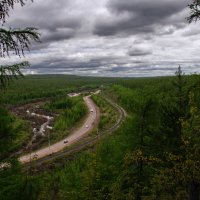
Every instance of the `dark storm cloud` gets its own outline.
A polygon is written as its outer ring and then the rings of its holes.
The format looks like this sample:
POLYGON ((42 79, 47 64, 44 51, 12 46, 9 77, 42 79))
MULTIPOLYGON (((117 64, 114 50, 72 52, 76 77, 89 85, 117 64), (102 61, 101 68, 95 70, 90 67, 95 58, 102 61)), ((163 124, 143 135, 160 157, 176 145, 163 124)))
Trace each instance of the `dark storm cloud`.
POLYGON ((59 0, 59 3, 55 3, 55 0, 48 0, 48 2, 40 0, 35 0, 35 3, 29 3, 23 8, 23 12, 19 14, 20 13, 15 13, 15 10, 11 12, 11 17, 7 21, 6 26, 19 27, 30 27, 30 26, 38 28, 41 35, 41 40, 46 44, 38 47, 44 47, 49 46, 45 43, 52 43, 50 42, 73 38, 75 36, 76 32, 81 26, 81 20, 79 16, 74 13, 70 11, 71 2, 67 0, 59 0))
POLYGON ((181 0, 183 1, 167 0, 163 1, 159 0, 152 0, 154 1, 146 0, 122 0, 124 1, 118 0, 110 0, 108 4, 108 7, 113 11, 118 13, 119 14, 126 11, 131 12, 133 12, 141 16, 141 14, 142 12, 145 17, 149 17, 151 22, 152 21, 159 20, 159 18, 157 17, 164 18, 165 18, 184 9, 187 5, 187 3, 188 1, 181 0))
POLYGON ((151 49, 142 47, 133 47, 129 49, 128 54, 130 56, 144 56, 152 54, 153 52, 151 49))
MULTIPOLYGON (((115 35, 119 33, 129 34, 148 33, 157 33, 158 29, 162 29, 164 25, 171 25, 175 29, 179 28, 184 21, 184 19, 180 20, 177 16, 171 20, 170 17, 179 13, 185 9, 189 3, 189 0, 183 0, 179 1, 171 0, 164 0, 166 1, 156 0, 151 1, 149 0, 110 0, 107 6, 110 12, 110 16, 106 18, 97 19, 94 29, 94 34, 101 36, 115 35)), ((161 31, 163 35, 172 33, 175 30, 171 29, 166 31, 161 31)))
POLYGON ((61 29, 56 29, 51 31, 47 30, 49 31, 44 31, 44 32, 41 38, 42 41, 45 42, 57 41, 73 38, 75 34, 76 33, 74 29, 68 28, 65 28, 61 29))
POLYGON ((65 40, 68 40, 75 37, 76 31, 76 30, 69 28, 61 28, 63 29, 47 30, 40 30, 41 34, 40 41, 41 39, 41 43, 32 43, 30 50, 35 50, 35 51, 47 48, 52 42, 57 42, 65 40))
MULTIPOLYGON (((199 66, 200 36, 199 34, 200 30, 198 25, 187 25, 186 20, 188 13, 187 6, 191 0, 86 0, 34 0, 34 3, 28 3, 22 8, 18 6, 11 12, 6 25, 8 27, 25 27, 30 26, 37 27, 41 33, 42 44, 32 44, 31 52, 26 54, 31 66, 26 72, 31 73, 68 73, 80 75, 115 76, 142 76, 173 75, 178 65, 182 65, 184 72, 189 73, 199 70, 199 66)), ((18 58, 14 58, 10 57, 6 62, 19 62, 18 58)))
POLYGON ((92 60, 84 61, 78 61, 70 59, 60 58, 53 58, 51 59, 47 59, 43 61, 38 65, 39 64, 33 64, 31 68, 33 69, 40 68, 42 67, 43 69, 45 68, 58 70, 61 69, 67 70, 71 68, 76 69, 94 69, 100 67, 101 65, 102 60, 97 60, 95 61, 91 59, 92 60))

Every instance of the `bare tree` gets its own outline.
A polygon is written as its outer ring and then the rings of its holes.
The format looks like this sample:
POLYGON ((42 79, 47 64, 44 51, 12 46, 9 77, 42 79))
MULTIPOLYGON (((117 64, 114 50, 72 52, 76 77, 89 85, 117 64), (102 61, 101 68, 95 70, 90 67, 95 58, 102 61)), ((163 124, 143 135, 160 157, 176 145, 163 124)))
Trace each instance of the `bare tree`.
MULTIPOLYGON (((41 35, 36 31, 39 31, 35 28, 29 27, 21 29, 21 28, 14 29, 10 28, 8 29, 3 26, 6 22, 6 18, 10 16, 9 15, 10 10, 14 8, 15 4, 19 4, 24 7, 26 0, 0 0, 0 22, 2 22, 2 26, 0 29, 0 57, 2 58, 9 57, 11 53, 12 54, 20 56, 24 56, 24 51, 27 50, 29 51, 29 48, 31 44, 31 40, 32 41, 40 42, 39 36, 41 35)), ((18 76, 23 76, 21 69, 30 65, 29 64, 26 60, 25 62, 18 63, 13 65, 0 65, 0 88, 5 88, 10 81, 14 78, 18 78, 18 76)))

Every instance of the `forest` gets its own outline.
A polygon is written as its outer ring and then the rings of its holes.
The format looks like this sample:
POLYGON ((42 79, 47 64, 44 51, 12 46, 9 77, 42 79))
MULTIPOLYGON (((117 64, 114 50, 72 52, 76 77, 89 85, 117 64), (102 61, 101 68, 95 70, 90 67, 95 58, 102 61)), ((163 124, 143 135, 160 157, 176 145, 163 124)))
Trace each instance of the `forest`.
POLYGON ((58 3, 53 2, 35 1, 32 8, 33 0, 2 0, 0 4, 0 57, 2 61, 0 70, 0 200, 137 200, 200 200, 200 75, 194 73, 199 70, 199 28, 192 23, 200 20, 200 0, 178 1, 179 0, 153 1, 143 0, 137 1, 121 0, 93 1, 62 1, 58 3), (68 139, 75 129, 83 130, 71 144, 68 139), (60 143, 62 148, 59 152, 50 150, 51 143, 60 143), (180 62, 185 72, 179 66, 173 77, 172 71, 180 62), (115 76, 144 77, 142 78, 110 78, 115 76), (40 158, 37 153, 45 150, 49 152, 40 158), (30 162, 22 162, 20 157, 24 157, 30 162), (78 93, 79 95, 71 98, 70 93, 78 93), (71 75, 63 74, 72 74, 87 75, 87 77, 71 75), (23 59, 26 54, 31 64, 23 59), (92 77, 91 75, 104 76, 109 77, 92 77), (28 9, 23 14, 22 7, 28 9), (22 75, 27 74, 39 74, 37 75, 22 75))
POLYGON ((200 150, 199 146, 200 138, 200 103, 199 99, 200 93, 200 76, 195 74, 186 77, 179 67, 174 77, 141 78, 98 78, 86 79, 82 77, 60 77, 36 76, 27 77, 23 80, 13 82, 3 94, 1 99, 5 106, 1 107, 0 124, 0 136, 1 162, 10 161, 12 167, 0 171, 0 200, 17 199, 43 200, 48 199, 89 199, 93 200, 106 199, 121 200, 125 199, 146 200, 168 200, 199 199, 200 183, 200 163, 199 156, 200 150), (106 110, 113 112, 105 102, 103 98, 105 95, 123 107, 127 113, 126 119, 120 128, 112 134, 100 139, 97 144, 85 150, 75 154, 71 158, 44 171, 34 173, 34 165, 30 170, 26 171, 16 158, 5 157, 5 152, 10 150, 13 138, 20 137, 24 122, 20 119, 15 119, 9 111, 9 106, 24 103, 28 101, 33 101, 37 98, 52 98, 52 103, 45 106, 49 109, 58 109, 65 106, 66 100, 55 101, 53 99, 56 93, 56 98, 63 96, 67 91, 91 89, 91 85, 102 88, 104 96, 94 97, 94 101, 101 108, 105 107, 103 120, 99 122, 101 128, 113 120, 106 118, 106 110), (37 88, 42 91, 35 96, 37 88), (15 87, 20 89, 14 94, 15 87), (25 87, 19 87, 26 81, 25 87))

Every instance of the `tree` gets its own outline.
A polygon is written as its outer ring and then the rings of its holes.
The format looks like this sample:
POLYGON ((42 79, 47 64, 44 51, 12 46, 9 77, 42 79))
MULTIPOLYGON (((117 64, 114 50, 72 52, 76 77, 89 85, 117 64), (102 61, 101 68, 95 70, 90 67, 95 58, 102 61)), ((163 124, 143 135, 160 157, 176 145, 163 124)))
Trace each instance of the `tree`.
POLYGON ((170 151, 177 152, 180 150, 182 131, 181 121, 185 116, 187 112, 187 103, 188 99, 186 93, 186 83, 184 75, 182 72, 180 65, 175 73, 176 76, 173 82, 172 92, 166 94, 161 105, 160 114, 161 112, 161 131, 164 138, 164 142, 165 150, 170 151))
MULTIPOLYGON (((0 22, 2 22, 2 28, 0 28, 0 57, 3 58, 12 54, 18 55, 19 57, 24 55, 24 50, 29 50, 30 42, 33 41, 39 41, 39 33, 37 33, 37 29, 33 28, 29 28, 20 29, 4 28, 4 26, 6 19, 9 15, 10 8, 11 9, 13 9, 15 4, 20 4, 21 6, 25 5, 25 0, 2 0, 4 1, 0 1, 0 22)), ((18 78, 19 75, 23 75, 21 72, 21 68, 28 66, 29 66, 29 64, 26 60, 25 62, 23 62, 11 65, 0 65, 0 89, 2 89, 6 88, 7 84, 14 78, 18 78)), ((6 140, 8 144, 8 138, 12 136, 11 131, 12 133, 11 126, 11 118, 7 112, 2 108, 0 108, 1 117, 0 124, 0 149, 2 148, 2 144, 6 144, 4 140, 6 140)))
POLYGON ((189 22, 190 23, 194 21, 196 22, 197 21, 200 19, 200 0, 193 0, 193 3, 190 4, 189 7, 191 11, 190 15, 187 19, 189 22))
MULTIPOLYGON (((14 4, 19 4, 24 7, 26 0, 2 0, 4 1, 0 1, 0 22, 2 22, 2 27, 1 29, 0 27, 0 56, 1 58, 5 58, 6 56, 10 57, 10 53, 16 55, 20 56, 18 57, 24 56, 24 51, 27 50, 29 51, 29 48, 31 44, 31 41, 34 41, 39 42, 40 40, 39 38, 40 34, 38 33, 36 28, 28 27, 23 29, 19 28, 15 29, 9 28, 4 28, 3 26, 6 22, 6 18, 9 17, 9 11, 14 8, 14 4)), ((10 81, 14 78, 18 78, 18 75, 23 76, 21 69, 30 65, 29 64, 26 60, 25 62, 18 63, 13 65, 0 65, 0 88, 5 88, 10 81)))
POLYGON ((14 138, 13 129, 12 125, 13 119, 5 109, 2 109, 0 106, 0 161, 5 157, 6 153, 7 152, 9 148, 13 138, 14 138))
MULTIPOLYGON (((0 0, 0 21, 2 26, 0 29, 0 57, 3 58, 8 57, 12 54, 20 57, 24 55, 25 50, 29 50, 30 45, 32 41, 40 42, 39 38, 40 34, 38 33, 36 28, 28 27, 23 29, 19 28, 16 29, 3 27, 5 23, 8 16, 9 18, 9 11, 14 8, 14 4, 19 4, 24 7, 26 0, 0 0)), ((14 163, 15 159, 10 159, 12 160, 8 160, 12 167, 4 171, 0 171, 0 199, 31 199, 35 198, 33 194, 35 187, 31 180, 24 181, 22 177, 25 176, 21 174, 20 169, 15 170, 15 167, 18 162, 14 163)), ((5 153, 8 148, 13 137, 14 133, 12 129, 12 118, 0 105, 0 159, 5 156, 2 154, 5 153)), ((23 76, 21 69, 30 65, 26 60, 25 62, 9 65, 0 65, 0 89, 5 89, 9 82, 14 78, 18 78, 18 76, 23 76)))
POLYGON ((200 138, 200 129, 199 125, 200 121, 200 111, 196 104, 194 100, 195 95, 193 91, 190 91, 189 95, 189 99, 190 117, 186 120, 183 121, 182 124, 184 130, 184 134, 182 140, 184 141, 182 147, 184 151, 184 160, 185 158, 184 172, 187 182, 188 186, 189 200, 197 200, 199 199, 200 191, 200 167, 199 169, 200 161, 199 156, 200 150, 199 146, 200 138))
POLYGON ((199 144, 200 140, 200 111, 196 104, 194 100, 195 95, 192 90, 189 94, 189 100, 188 104, 189 110, 189 116, 186 118, 181 120, 182 130, 181 143, 180 150, 179 154, 175 154, 172 152, 165 152, 165 158, 163 161, 163 165, 157 172, 154 176, 152 180, 154 195, 157 199, 177 199, 199 200, 200 194, 200 160, 199 156, 200 150, 199 144))
POLYGON ((153 171, 154 165, 160 162, 160 161, 155 154, 159 149, 157 145, 157 124, 158 126, 157 100, 155 96, 149 95, 143 93, 143 96, 138 99, 137 105, 135 109, 134 128, 131 133, 135 135, 135 140, 133 144, 132 142, 132 147, 131 151, 125 154, 124 159, 123 168, 119 177, 116 183, 113 188, 112 193, 112 199, 130 199, 141 200, 148 196, 149 190, 149 185, 150 181, 153 171))

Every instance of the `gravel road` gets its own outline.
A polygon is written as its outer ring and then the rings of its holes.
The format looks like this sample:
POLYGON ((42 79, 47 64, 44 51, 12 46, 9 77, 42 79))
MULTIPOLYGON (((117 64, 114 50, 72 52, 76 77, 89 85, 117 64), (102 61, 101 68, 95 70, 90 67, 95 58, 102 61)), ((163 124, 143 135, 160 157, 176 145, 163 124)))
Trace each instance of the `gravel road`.
POLYGON ((31 153, 20 157, 19 160, 22 163, 27 163, 34 159, 39 159, 47 156, 57 152, 62 151, 65 147, 69 146, 75 142, 79 140, 88 133, 92 130, 97 123, 99 119, 99 114, 100 116, 99 110, 90 97, 91 96, 85 96, 83 99, 88 108, 89 112, 89 113, 86 119, 80 128, 76 130, 70 135, 62 140, 48 147, 46 147, 44 148, 31 153))

